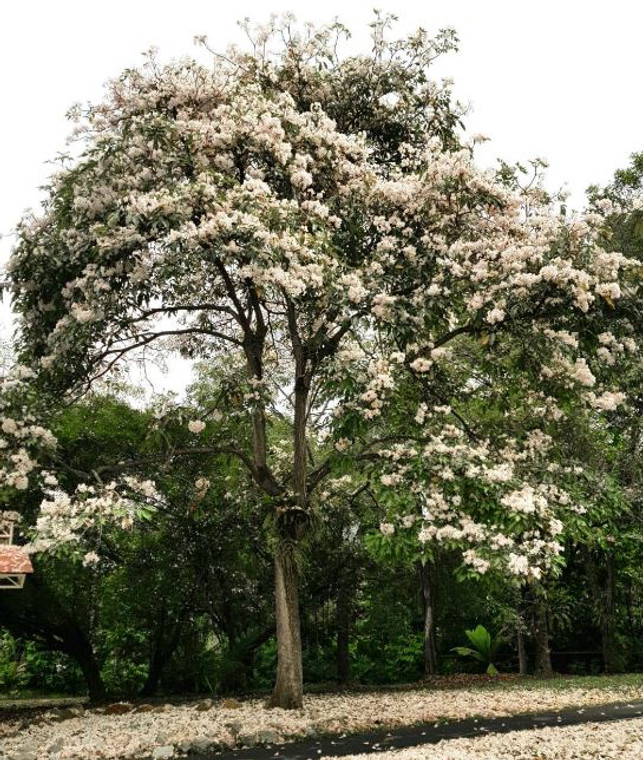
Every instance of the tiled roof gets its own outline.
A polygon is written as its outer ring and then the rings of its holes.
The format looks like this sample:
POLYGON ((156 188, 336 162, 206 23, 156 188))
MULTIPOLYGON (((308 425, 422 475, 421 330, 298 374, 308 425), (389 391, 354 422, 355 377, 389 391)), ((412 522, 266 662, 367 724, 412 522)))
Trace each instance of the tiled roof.
POLYGON ((0 574, 33 573, 33 568, 29 556, 25 550, 21 547, 13 545, 0 545, 0 574))

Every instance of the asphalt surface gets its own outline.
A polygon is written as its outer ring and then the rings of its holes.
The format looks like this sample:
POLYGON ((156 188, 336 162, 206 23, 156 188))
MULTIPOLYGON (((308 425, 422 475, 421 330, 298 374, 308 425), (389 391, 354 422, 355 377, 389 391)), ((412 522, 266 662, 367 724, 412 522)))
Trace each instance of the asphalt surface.
POLYGON ((468 719, 403 727, 394 730, 306 740, 289 743, 191 755, 189 760, 265 760, 277 758, 281 760, 319 760, 326 758, 404 748, 426 744, 435 744, 444 740, 473 737, 495 733, 506 733, 537 728, 576 725, 586 723, 631 719, 643 716, 643 701, 627 703, 617 703, 551 712, 534 713, 491 719, 468 719))

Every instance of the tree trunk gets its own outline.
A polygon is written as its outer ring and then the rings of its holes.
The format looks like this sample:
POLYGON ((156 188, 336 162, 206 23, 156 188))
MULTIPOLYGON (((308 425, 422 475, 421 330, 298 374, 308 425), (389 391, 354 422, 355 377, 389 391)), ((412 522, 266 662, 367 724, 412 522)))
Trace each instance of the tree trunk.
POLYGON ((419 563, 419 571, 421 580, 424 604, 424 672, 426 676, 437 674, 437 654, 435 638, 435 589, 434 566, 429 562, 419 563))
POLYGON ((106 697, 106 691, 92 647, 82 634, 75 630, 70 630, 68 639, 60 649, 68 654, 76 660, 83 674, 87 688, 89 697, 92 702, 97 702, 104 701, 106 697))
POLYGON ((140 691, 141 696, 152 696, 158 691, 159 683, 165 662, 161 662, 158 658, 154 658, 150 664, 145 682, 140 691))
POLYGON ((338 683, 345 684, 350 680, 350 655, 349 651, 351 618, 351 593, 346 583, 340 583, 338 591, 336 613, 337 637, 336 663, 338 683))
POLYGON ((527 652, 525 638, 525 634, 522 620, 520 620, 516 627, 516 632, 517 648, 519 668, 519 673, 522 677, 528 674, 528 667, 527 652))
POLYGON ((79 661, 80 666, 87 686, 89 698, 93 702, 101 702, 105 700, 106 696, 106 689, 95 661, 87 662, 83 661, 79 661))
POLYGON ((534 623, 535 659, 535 675, 545 677, 552 676, 554 671, 552 666, 550 649, 549 644, 549 633, 547 603, 545 598, 536 591, 534 602, 534 615, 533 619, 534 623))
POLYGON ((529 670, 527 648, 528 619, 527 612, 529 601, 529 595, 528 590, 525 585, 521 585, 516 594, 516 639, 518 660, 519 674, 523 676, 527 675, 529 670))
POLYGON ((141 696, 150 696, 156 693, 158 689, 161 676, 167 663, 175 651, 178 645, 182 628, 181 622, 174 625, 174 628, 169 642, 164 639, 161 630, 160 638, 155 644, 148 670, 146 680, 141 690, 141 696))
POLYGON ((151 696, 157 691, 161 675, 166 663, 178 644, 180 632, 180 624, 173 625, 169 641, 166 639, 168 612, 167 606, 162 606, 158 611, 156 623, 156 629, 152 644, 152 648, 146 680, 140 692, 142 696, 151 696))
POLYGON ((293 434, 293 488, 296 504, 287 506, 277 518, 277 527, 280 543, 275 553, 275 581, 277 660, 277 674, 275 686, 269 702, 270 706, 288 709, 301 709, 303 705, 303 676, 296 551, 305 530, 308 513, 307 482, 307 448, 306 433, 308 397, 311 379, 310 370, 307 366, 307 358, 298 331, 294 309, 289 308, 288 319, 296 360, 295 373, 293 434))
POLYGON ((275 589, 276 611, 277 657, 277 674, 275 686, 268 706, 288 709, 301 709, 303 705, 303 675, 298 590, 298 576, 294 558, 290 549, 280 549, 275 553, 275 589))
POLYGON ((604 672, 609 673, 619 672, 620 668, 616 639, 615 610, 615 566, 613 554, 609 551, 606 555, 606 568, 604 606, 601 624, 602 647, 604 666, 604 672))
POLYGON ((613 555, 609 550, 605 555, 605 575, 600 571, 596 555, 587 547, 584 552, 585 564, 588 582, 591 588, 600 629, 604 672, 611 673, 618 672, 619 668, 616 640, 615 609, 615 564, 613 555))

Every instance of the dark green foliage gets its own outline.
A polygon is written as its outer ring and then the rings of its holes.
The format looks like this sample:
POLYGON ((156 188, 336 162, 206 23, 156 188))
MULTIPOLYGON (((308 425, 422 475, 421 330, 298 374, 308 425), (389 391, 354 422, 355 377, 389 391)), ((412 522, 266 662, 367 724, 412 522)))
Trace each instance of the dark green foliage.
POLYGON ((7 630, 0 635, 0 695, 20 695, 28 692, 73 694, 82 691, 84 687, 82 674, 79 668, 70 657, 55 651, 47 651, 33 641, 14 638, 7 630))
POLYGON ((471 643, 471 647, 462 646, 454 647, 453 651, 457 652, 460 656, 473 658, 480 662, 486 668, 485 672, 489 675, 497 675, 499 671, 494 663, 503 640, 500 634, 492 637, 488 630, 482 625, 478 625, 475 629, 469 630, 465 630, 465 634, 471 643))

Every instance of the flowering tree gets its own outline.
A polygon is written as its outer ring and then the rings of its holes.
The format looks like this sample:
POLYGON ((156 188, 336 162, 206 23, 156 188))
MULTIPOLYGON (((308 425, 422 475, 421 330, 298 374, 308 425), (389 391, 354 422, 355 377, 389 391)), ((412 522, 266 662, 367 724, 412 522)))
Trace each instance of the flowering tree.
MULTIPOLYGON (((56 389, 86 387, 127 357, 157 349, 209 360, 226 356, 233 380, 212 415, 240 414, 246 422, 246 437, 209 442, 209 452, 238 458, 271 508, 278 541, 275 558, 278 671, 272 703, 287 708, 303 704, 296 551, 314 509, 323 506, 321 486, 343 458, 385 462, 381 487, 405 485, 425 507, 423 534, 462 520, 466 494, 425 489, 461 467, 468 482, 481 478, 497 487, 494 497, 509 515, 535 513, 554 526, 549 501, 560 498, 553 485, 536 485, 529 474, 514 477, 514 467, 546 440, 537 430, 497 448, 466 440, 466 428, 452 422, 448 400, 456 388, 475 383, 470 345, 507 333, 517 346, 526 336, 552 361, 543 371, 559 378, 570 393, 584 392, 595 380, 581 347, 563 333, 568 317, 617 303, 623 256, 596 249, 588 221, 565 223, 542 201, 527 209, 525 198, 501 178, 475 168, 471 146, 460 144, 455 131, 461 114, 451 100, 448 83, 435 84, 426 73, 435 57, 455 47, 454 34, 445 31, 432 40, 421 31, 404 40, 386 41, 389 19, 375 19, 371 54, 340 59, 336 44, 345 31, 339 24, 298 35, 288 22, 258 31, 251 52, 230 50, 209 68, 190 60, 162 67, 154 58, 110 83, 104 102, 76 114, 83 154, 53 177, 42 215, 24 220, 9 268, 16 308, 21 317, 22 352, 43 382, 56 389), (397 426, 387 430, 385 410, 409 375, 425 396, 414 408, 409 427, 415 444, 397 426), (271 419, 287 419, 290 440, 271 434, 271 419), (446 373, 453 351, 463 357, 446 373)), ((538 544, 531 566, 517 553, 508 553, 515 572, 532 573, 545 549, 538 544)), ((85 502, 95 511, 109 508, 98 494, 85 502)), ((487 531, 481 519, 456 530, 487 531)), ((208 418, 190 424, 196 442, 208 418)), ((617 403, 601 392, 601 404, 617 403)), ((471 554, 473 565, 489 561, 471 554)))

